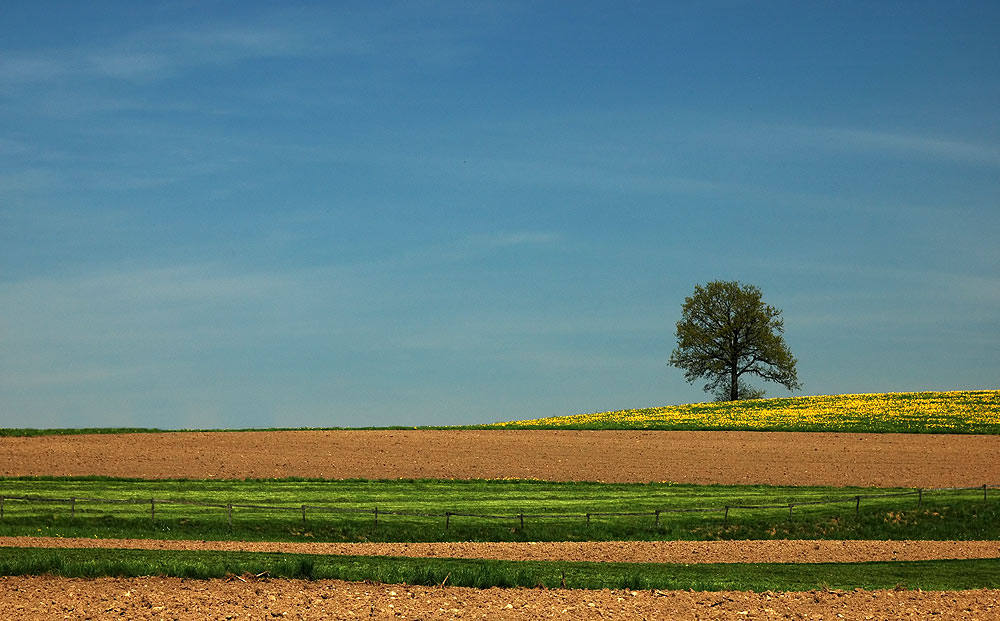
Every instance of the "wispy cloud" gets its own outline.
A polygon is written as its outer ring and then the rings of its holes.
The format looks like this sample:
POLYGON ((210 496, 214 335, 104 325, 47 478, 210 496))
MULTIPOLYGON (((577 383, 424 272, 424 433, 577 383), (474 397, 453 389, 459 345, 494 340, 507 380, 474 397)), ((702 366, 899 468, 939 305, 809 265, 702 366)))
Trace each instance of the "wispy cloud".
POLYGON ((5 52, 0 58, 0 87, 7 91, 11 85, 36 82, 41 82, 59 79, 70 73, 75 66, 79 66, 78 62, 74 61, 66 55, 57 53, 14 54, 5 52))
POLYGON ((787 320, 801 326, 837 326, 863 332, 874 330, 907 335, 910 339, 915 334, 937 335, 950 326, 967 326, 961 329, 969 337, 979 334, 976 326, 995 325, 1000 314, 1000 277, 931 269, 891 267, 842 262, 817 263, 804 260, 786 261, 759 259, 751 262, 757 269, 777 273, 796 273, 810 281, 822 284, 822 289, 791 292, 785 294, 787 320))
POLYGON ((808 147, 819 151, 888 152, 904 156, 927 158, 990 166, 1000 166, 1000 147, 913 133, 898 133, 865 129, 786 125, 764 127, 762 133, 771 135, 772 139, 808 147))
MULTIPOLYGON (((62 82, 98 77, 120 80, 149 80, 169 77, 179 70, 200 65, 218 65, 267 56, 290 54, 291 49, 279 47, 266 50, 242 43, 239 38, 206 36, 194 38, 164 32, 160 34, 147 34, 104 44, 99 47, 58 49, 18 55, 10 54, 0 59, 0 87, 8 90, 13 86, 62 82)), ((268 37, 260 36, 261 42, 268 37)), ((244 37, 244 42, 252 37, 244 37)))
POLYGON ((474 237, 469 240, 472 244, 496 248, 504 248, 517 246, 534 245, 544 245, 553 243, 560 240, 561 236, 552 232, 529 231, 515 232, 503 233, 482 237, 474 237))
POLYGON ((135 52, 127 51, 103 51, 90 56, 87 63, 82 66, 84 70, 103 77, 127 80, 165 75, 175 66, 175 62, 165 54, 150 52, 135 52))
POLYGON ((472 50, 460 30, 429 26, 408 19, 397 11, 352 11, 327 7, 314 9, 278 10, 246 17, 240 22, 213 22, 210 17, 205 23, 184 26, 143 28, 91 46, 55 48, 28 53, 8 52, 0 55, 0 89, 8 90, 16 86, 71 81, 94 77, 128 81, 167 79, 179 72, 202 66, 225 66, 251 60, 325 56, 390 58, 410 64, 451 64, 467 57, 472 50))
POLYGON ((26 192, 42 189, 50 189, 60 183, 61 176, 51 169, 39 167, 25 167, 18 170, 10 170, 0 173, 0 196, 8 196, 15 193, 26 192))
POLYGON ((184 265, 178 266, 109 272, 84 279, 76 286, 104 296, 112 296, 121 302, 141 302, 148 305, 181 302, 196 302, 200 304, 219 300, 248 299, 268 296, 281 281, 277 276, 265 274, 231 274, 210 265, 184 265))

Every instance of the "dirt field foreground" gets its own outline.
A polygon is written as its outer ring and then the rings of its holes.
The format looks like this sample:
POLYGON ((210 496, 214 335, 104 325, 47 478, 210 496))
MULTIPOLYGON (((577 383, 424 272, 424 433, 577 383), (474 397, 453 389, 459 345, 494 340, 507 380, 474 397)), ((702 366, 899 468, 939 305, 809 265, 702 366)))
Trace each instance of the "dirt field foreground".
POLYGON ((185 432, 144 434, 14 437, 0 437, 0 476, 64 476, 97 475, 149 478, 265 478, 294 476, 328 478, 534 478, 557 481, 580 480, 615 482, 669 481, 687 483, 918 487, 972 486, 1000 484, 1000 436, 952 435, 725 432, 560 431, 350 430, 342 431, 232 432, 185 432))
POLYGON ((41 577, 0 577, 0 595, 6 619, 359 619, 594 619, 603 618, 636 619, 992 619, 1000 618, 1000 590, 984 590, 953 592, 883 591, 821 591, 786 593, 645 591, 585 591, 526 589, 486 589, 422 587, 297 580, 245 581, 239 579, 200 581, 167 578, 106 579, 88 580, 41 577))

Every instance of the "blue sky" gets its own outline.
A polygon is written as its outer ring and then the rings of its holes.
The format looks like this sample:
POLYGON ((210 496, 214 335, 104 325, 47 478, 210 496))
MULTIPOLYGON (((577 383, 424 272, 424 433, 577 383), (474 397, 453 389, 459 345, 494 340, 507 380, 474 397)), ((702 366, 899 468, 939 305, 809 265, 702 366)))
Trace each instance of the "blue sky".
MULTIPOLYGON (((761 287, 765 301, 782 309, 804 394, 996 388, 1000 370, 1000 4, 993 2, 125 2, 5 2, 0 16, 0 426, 267 427, 470 423, 710 400, 667 363, 683 298, 709 280, 740 280, 761 287)), ((770 397, 790 394, 780 386, 764 384, 770 397)))

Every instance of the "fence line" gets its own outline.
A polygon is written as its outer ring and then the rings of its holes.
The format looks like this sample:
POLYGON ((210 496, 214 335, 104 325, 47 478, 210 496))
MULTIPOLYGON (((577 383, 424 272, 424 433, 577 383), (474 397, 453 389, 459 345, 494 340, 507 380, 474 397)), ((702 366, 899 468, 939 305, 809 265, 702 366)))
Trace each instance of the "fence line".
POLYGON ((444 518, 446 531, 450 526, 451 517, 463 517, 500 520, 518 520, 523 530, 525 519, 585 519, 589 526, 592 517, 634 517, 653 516, 658 526, 661 514, 680 513, 724 513, 723 523, 727 525, 730 510, 788 509, 790 518, 795 507, 810 506, 844 503, 854 503, 856 517, 860 512, 861 501, 865 499, 878 499, 917 495, 920 507, 925 493, 982 490, 984 502, 989 489, 1000 489, 1000 486, 985 484, 981 486, 966 487, 917 488, 909 491, 872 494, 858 494, 853 496, 833 499, 796 501, 787 503, 739 504, 707 507, 663 508, 647 511, 566 513, 551 513, 483 514, 453 511, 438 513, 387 510, 376 507, 371 509, 335 507, 327 505, 307 505, 281 506, 231 503, 221 504, 179 499, 115 499, 76 497, 60 498, 28 495, 18 496, 0 494, 0 520, 4 519, 6 502, 70 504, 71 514, 75 519, 77 503, 150 505, 150 520, 155 523, 156 517, 156 505, 183 505, 209 508, 226 509, 230 527, 234 509, 269 511, 291 511, 300 512, 303 523, 307 521, 307 511, 346 514, 373 514, 376 529, 379 515, 410 517, 444 518))

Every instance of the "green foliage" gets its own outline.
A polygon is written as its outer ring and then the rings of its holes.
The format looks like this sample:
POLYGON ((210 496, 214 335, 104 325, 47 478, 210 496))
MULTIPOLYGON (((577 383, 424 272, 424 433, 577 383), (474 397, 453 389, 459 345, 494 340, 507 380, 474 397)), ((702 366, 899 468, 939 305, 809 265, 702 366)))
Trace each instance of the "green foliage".
POLYGON ((1000 587, 1000 559, 949 561, 800 564, 709 564, 695 565, 561 562, 344 556, 316 556, 293 554, 85 549, 0 548, 0 575, 31 575, 50 574, 70 577, 137 576, 158 575, 203 579, 266 573, 272 578, 331 579, 434 586, 447 581, 448 585, 480 588, 501 587, 559 587, 564 577, 567 587, 593 589, 666 589, 782 591, 810 590, 826 587, 836 589, 889 589, 899 586, 912 589, 951 590, 1000 587))
POLYGON ((685 378, 689 383, 699 379, 708 380, 704 388, 722 401, 763 397, 763 392, 742 382, 743 375, 752 375, 764 380, 776 382, 791 390, 802 388, 796 373, 796 362, 782 336, 784 328, 780 310, 763 303, 758 287, 734 282, 713 281, 704 286, 697 285, 693 295, 686 298, 682 308, 682 319, 676 323, 677 346, 672 353, 668 363, 685 371, 685 378))

